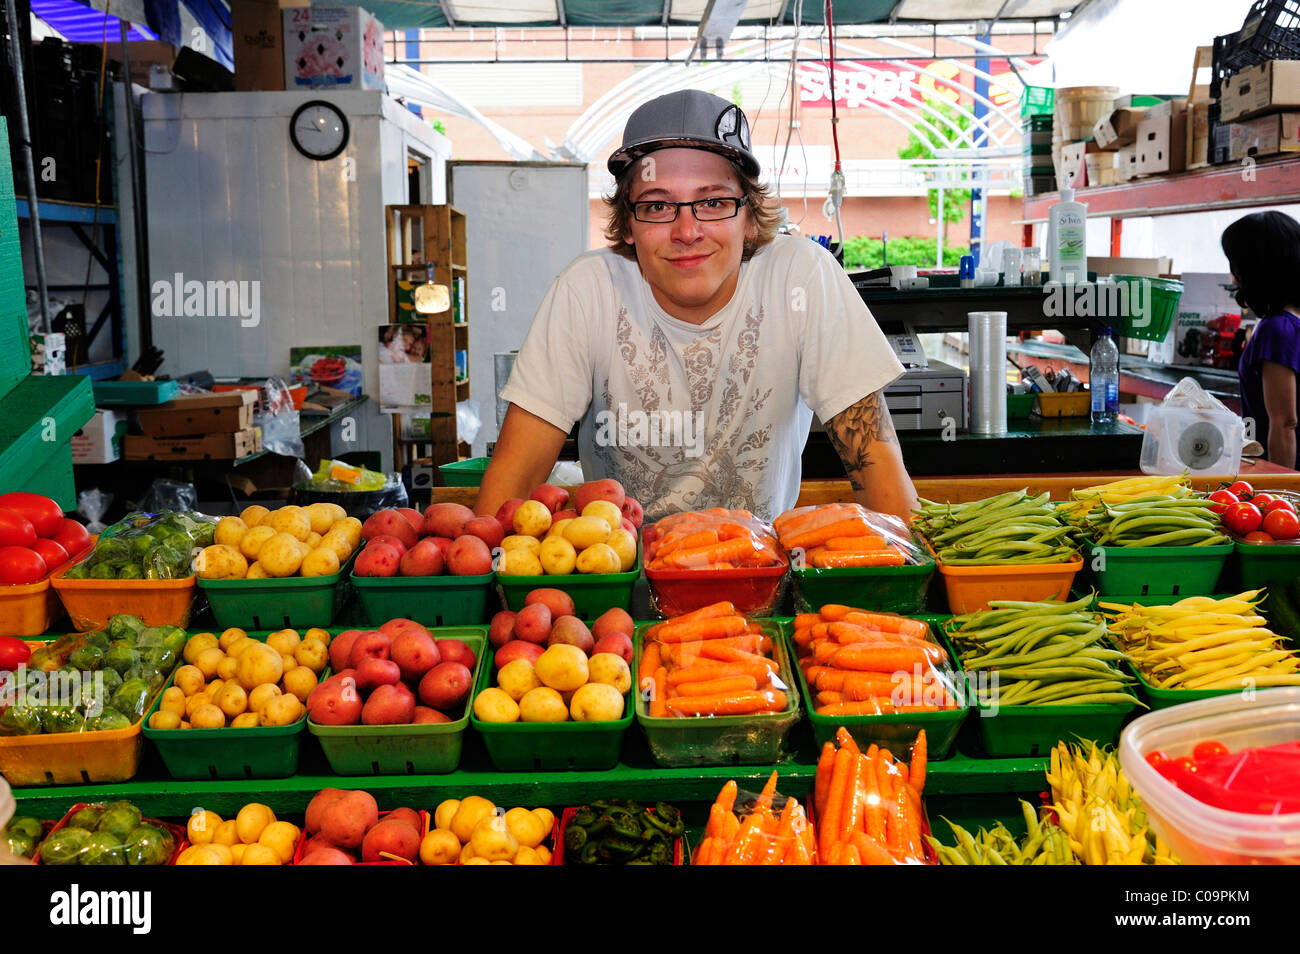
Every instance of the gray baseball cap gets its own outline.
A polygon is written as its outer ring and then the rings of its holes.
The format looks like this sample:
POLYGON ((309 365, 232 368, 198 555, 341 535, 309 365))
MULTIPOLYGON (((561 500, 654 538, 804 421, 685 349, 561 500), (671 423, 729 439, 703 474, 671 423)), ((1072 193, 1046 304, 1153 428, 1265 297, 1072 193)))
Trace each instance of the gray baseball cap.
POLYGON ((683 90, 659 97, 640 106, 630 115, 625 127, 622 146, 611 155, 606 166, 616 178, 633 162, 656 150, 677 147, 704 149, 725 156, 750 176, 758 176, 760 164, 751 150, 749 126, 743 111, 737 106, 719 97, 701 90, 683 90))

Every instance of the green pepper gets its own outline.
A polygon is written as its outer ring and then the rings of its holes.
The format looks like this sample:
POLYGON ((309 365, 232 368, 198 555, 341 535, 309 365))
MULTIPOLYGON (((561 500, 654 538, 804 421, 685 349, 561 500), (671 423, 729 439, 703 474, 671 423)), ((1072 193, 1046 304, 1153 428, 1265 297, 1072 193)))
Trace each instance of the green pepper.
POLYGON ((580 849, 587 843, 588 837, 587 832, 583 827, 570 824, 566 830, 565 839, 565 846, 567 851, 576 851, 580 849))

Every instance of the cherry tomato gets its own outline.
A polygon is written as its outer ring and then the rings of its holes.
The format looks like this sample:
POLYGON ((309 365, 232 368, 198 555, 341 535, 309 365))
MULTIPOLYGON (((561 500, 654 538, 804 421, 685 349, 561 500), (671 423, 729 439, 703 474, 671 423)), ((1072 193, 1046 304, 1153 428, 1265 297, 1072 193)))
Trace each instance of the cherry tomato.
POLYGON ((1193 773, 1197 771, 1197 766, 1191 757, 1184 756, 1174 760, 1173 765, 1181 770, 1189 773, 1193 773))
POLYGON ((1238 503, 1239 499, 1233 494, 1226 490, 1219 490, 1209 495, 1209 500, 1214 501, 1208 508, 1214 513, 1222 515, 1230 505, 1238 503))
POLYGON ((1290 510, 1276 509, 1264 515, 1263 524, 1264 530, 1278 540, 1289 540, 1300 537, 1300 516, 1290 510))
POLYGON ((6 508, 0 508, 0 546, 7 546, 30 547, 37 538, 36 530, 27 518, 17 511, 6 508))
POLYGON ((1284 509, 1293 512, 1297 512, 1294 506, 1290 501, 1285 498, 1276 497, 1272 499, 1263 509, 1265 513, 1280 509, 1284 509))
POLYGON ((48 497, 38 494, 26 492, 11 492, 0 495, 0 508, 11 510, 21 514, 32 524, 38 536, 51 537, 55 535, 63 518, 63 511, 55 501, 48 497))
POLYGON ((1275 538, 1267 532, 1261 531, 1255 531, 1248 534, 1243 538, 1245 542, 1249 543, 1264 544, 1268 544, 1276 542, 1275 538))
POLYGON ((1193 760, 1198 761, 1229 754, 1230 750, 1222 743, 1216 740, 1207 740, 1196 745, 1193 751, 1193 760))
POLYGON ((1154 750, 1145 757, 1146 762, 1152 767, 1159 771, 1162 765, 1167 765, 1170 761, 1167 755, 1163 750, 1154 750))
POLYGON ((12 585, 27 584, 39 582, 46 576, 48 569, 42 557, 34 550, 20 546, 0 546, 0 585, 12 585))
POLYGON ((1267 512, 1269 505, 1278 499, 1271 494, 1265 492, 1261 492, 1254 495, 1249 501, 1254 505, 1263 513, 1267 512))
POLYGON ((1227 491, 1239 497, 1248 499, 1254 495, 1254 487, 1249 483, 1243 480, 1238 480, 1227 487, 1227 491))
POLYGON ((1242 502, 1229 506, 1222 516, 1223 523, 1231 532, 1240 536, 1244 536, 1261 528, 1263 518, 1261 512, 1251 503, 1242 502))
POLYGON ((32 652, 30 645, 23 640, 13 636, 0 636, 0 672, 11 672, 16 670, 18 666, 28 661, 32 652))

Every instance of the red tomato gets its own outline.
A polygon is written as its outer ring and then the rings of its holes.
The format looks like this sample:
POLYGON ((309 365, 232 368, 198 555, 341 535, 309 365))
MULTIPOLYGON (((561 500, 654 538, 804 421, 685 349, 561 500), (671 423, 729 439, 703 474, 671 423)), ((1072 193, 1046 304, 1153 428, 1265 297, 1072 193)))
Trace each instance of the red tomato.
POLYGON ((1278 540, 1289 540, 1300 537, 1300 516, 1290 510, 1276 509, 1264 515, 1263 524, 1264 530, 1278 540))
POLYGON ((1208 508, 1213 512, 1220 515, 1224 513, 1228 506, 1239 502, 1239 499, 1233 494, 1226 490, 1219 490, 1209 495, 1209 500, 1214 501, 1208 508))
POLYGON ((12 510, 25 516, 35 529, 39 537, 51 537, 55 535, 63 518, 63 511, 53 499, 38 494, 23 492, 10 492, 0 495, 0 508, 12 510))
POLYGON ((1153 768, 1160 770, 1161 766, 1170 762, 1166 753, 1161 750, 1154 750, 1145 757, 1146 762, 1153 768))
POLYGON ((11 546, 0 546, 0 585, 14 585, 35 583, 41 581, 49 570, 40 554, 29 547, 11 546))
POLYGON ((1251 497, 1250 502, 1254 505, 1263 513, 1267 512, 1269 505, 1273 503, 1277 498, 1266 492, 1260 492, 1251 497))
POLYGON ((1276 539, 1268 533, 1263 531, 1255 531, 1248 534, 1243 538, 1245 542, 1260 544, 1270 544, 1276 542, 1276 539))
POLYGON ((1265 513, 1280 509, 1288 510, 1292 512, 1296 512, 1293 504, 1288 499, 1278 497, 1272 499, 1263 509, 1265 513))
POLYGON ((91 545, 90 535, 83 525, 74 519, 70 518, 64 518, 57 533, 53 536, 53 540, 63 547, 69 556, 75 556, 83 551, 91 545))
POLYGON ((52 539, 41 538, 30 548, 37 552, 45 562, 50 571, 58 568, 68 561, 69 555, 64 547, 52 539))
POLYGON ((1253 496, 1254 492, 1253 486, 1249 483, 1243 480, 1239 480, 1228 486, 1227 490, 1235 495, 1239 498, 1249 498, 1253 496))
POLYGON ((1262 524, 1262 513, 1251 503, 1241 502, 1229 506, 1222 516, 1223 523, 1231 532, 1240 536, 1259 530, 1262 524))
POLYGON ((0 672, 12 672, 29 660, 32 652, 30 645, 22 639, 10 636, 0 636, 0 672))
POLYGON ((1191 757, 1184 756, 1174 760, 1173 765, 1186 772, 1193 773, 1197 770, 1197 766, 1191 757))
POLYGON ((0 508, 0 546, 10 546, 29 547, 36 542, 37 536, 35 529, 29 520, 19 512, 5 508, 0 508))
POLYGON ((1193 751, 1193 756, 1194 760, 1199 761, 1215 757, 1229 754, 1230 751, 1227 746, 1216 740, 1207 740, 1196 745, 1193 751))

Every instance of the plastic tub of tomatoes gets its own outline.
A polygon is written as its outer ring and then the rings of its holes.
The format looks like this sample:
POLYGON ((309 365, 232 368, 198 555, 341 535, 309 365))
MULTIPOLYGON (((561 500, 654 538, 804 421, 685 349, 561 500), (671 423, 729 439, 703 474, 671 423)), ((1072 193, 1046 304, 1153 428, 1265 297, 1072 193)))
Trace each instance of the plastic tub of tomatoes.
POLYGON ((78 521, 64 517, 62 510, 53 499, 32 493, 13 492, 0 495, 0 634, 15 636, 37 636, 43 634, 62 616, 63 608, 50 582, 51 576, 90 548, 94 539, 78 521))
POLYGON ((1236 588, 1282 587, 1300 577, 1300 518, 1297 514, 1300 495, 1285 491, 1254 491, 1246 481, 1238 481, 1229 487, 1211 494, 1225 527, 1233 538, 1236 588))

